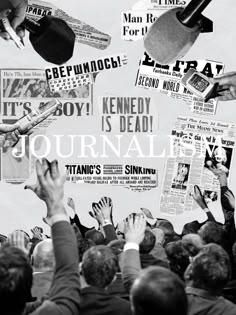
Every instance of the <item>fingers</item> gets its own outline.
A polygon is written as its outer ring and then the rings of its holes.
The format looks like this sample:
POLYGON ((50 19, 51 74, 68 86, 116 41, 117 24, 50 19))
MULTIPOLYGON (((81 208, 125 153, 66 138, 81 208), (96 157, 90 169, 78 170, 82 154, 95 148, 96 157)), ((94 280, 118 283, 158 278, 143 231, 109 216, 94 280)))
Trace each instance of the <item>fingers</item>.
POLYGON ((55 179, 59 178, 60 175, 58 167, 58 162, 59 161, 55 160, 51 162, 51 165, 50 170, 52 179, 56 180, 55 179))
POLYGON ((93 218, 96 219, 96 218, 93 212, 91 211, 89 211, 89 215, 93 218))
POLYGON ((10 125, 6 124, 0 124, 0 132, 2 133, 6 133, 11 132, 17 129, 18 127, 18 125, 16 124, 8 124, 10 125))
MULTIPOLYGON (((38 180, 40 184, 40 185, 45 186, 47 183, 44 176, 44 171, 42 165, 38 159, 36 162, 36 172, 38 180)), ((48 171, 47 173, 49 173, 48 171)))
POLYGON ((11 37, 10 36, 7 32, 4 31, 0 31, 0 37, 3 39, 7 41, 10 40, 11 37))
MULTIPOLYGON (((24 21, 25 17, 26 10, 27 6, 27 0, 21 0, 18 5, 15 7, 13 20, 12 20, 11 24, 14 30, 24 21)), ((14 7, 14 3, 12 3, 13 5, 14 7)))
POLYGON ((11 10, 10 9, 6 9, 1 11, 0 12, 0 19, 2 19, 8 17, 8 16, 11 12, 11 10))
POLYGON ((36 185, 25 185, 24 188, 26 191, 27 189, 32 191, 35 192, 38 186, 36 185))
POLYGON ((236 83, 236 72, 229 72, 231 73, 224 74, 220 76, 214 77, 214 81, 219 83, 220 86, 224 85, 228 85, 228 86, 233 84, 236 83))
POLYGON ((25 36, 25 29, 22 27, 20 26, 16 28, 16 33, 22 40, 25 36))

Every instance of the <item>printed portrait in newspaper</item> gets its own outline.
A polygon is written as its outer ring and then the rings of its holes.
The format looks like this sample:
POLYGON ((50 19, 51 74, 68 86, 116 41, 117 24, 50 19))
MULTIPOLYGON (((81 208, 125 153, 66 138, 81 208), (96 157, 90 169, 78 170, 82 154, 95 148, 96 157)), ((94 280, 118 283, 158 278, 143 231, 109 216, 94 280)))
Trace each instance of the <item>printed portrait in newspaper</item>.
POLYGON ((182 163, 177 163, 175 169, 174 174, 176 174, 173 179, 172 186, 172 188, 176 189, 185 190, 187 189, 188 180, 189 176, 190 164, 182 163))
POLYGON ((204 163, 204 167, 206 168, 210 167, 214 167, 223 171, 228 175, 229 173, 232 156, 232 148, 220 146, 209 145, 209 150, 206 150, 205 160, 204 163))
POLYGON ((203 195, 204 199, 208 205, 210 203, 218 200, 218 192, 210 190, 204 190, 203 195))

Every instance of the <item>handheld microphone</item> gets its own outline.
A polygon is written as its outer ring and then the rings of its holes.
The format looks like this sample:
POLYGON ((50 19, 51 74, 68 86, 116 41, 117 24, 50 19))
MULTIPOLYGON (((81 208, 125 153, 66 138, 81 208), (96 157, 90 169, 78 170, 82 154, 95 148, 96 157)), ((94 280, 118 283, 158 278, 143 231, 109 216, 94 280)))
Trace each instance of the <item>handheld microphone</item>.
POLYGON ((66 22, 61 19, 48 15, 37 21, 26 17, 22 25, 28 30, 30 34, 29 38, 32 45, 35 50, 41 57, 47 61, 55 64, 60 65, 68 61, 73 55, 74 46, 75 40, 75 35, 73 31, 66 22))
MULTIPOLYGON (((184 8, 175 8, 168 11, 159 17, 152 25, 144 38, 144 47, 147 52, 157 63, 165 65, 172 63, 184 56, 194 43, 199 35, 205 27, 212 27, 212 22, 201 14, 212 0, 193 0, 184 8)), ((213 31, 209 29, 203 31, 213 31)))

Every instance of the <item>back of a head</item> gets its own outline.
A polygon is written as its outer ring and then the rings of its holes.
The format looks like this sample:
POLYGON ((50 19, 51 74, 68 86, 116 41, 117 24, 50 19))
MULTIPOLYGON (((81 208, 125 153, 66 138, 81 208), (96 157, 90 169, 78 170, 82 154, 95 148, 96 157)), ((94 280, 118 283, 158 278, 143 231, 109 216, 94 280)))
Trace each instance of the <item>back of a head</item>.
POLYGON ((146 228, 144 238, 139 247, 140 253, 141 254, 146 254, 150 252, 151 252, 154 247, 156 242, 156 238, 154 234, 152 232, 150 228, 146 228))
POLYGON ((202 289, 214 294, 219 294, 229 280, 231 275, 231 269, 230 260, 228 255, 224 249, 220 246, 216 244, 209 244, 204 246, 197 256, 195 256, 191 264, 191 276, 194 287, 202 289))
POLYGON ((161 219, 163 220, 158 220, 157 225, 156 223, 156 227, 160 228, 161 229, 162 229, 165 234, 165 236, 167 236, 173 233, 174 233, 174 228, 171 222, 165 219, 161 219))
POLYGON ((200 229, 198 232, 198 233, 205 244, 216 243, 214 244, 222 245, 223 239, 223 230, 222 226, 221 226, 215 222, 206 222, 200 229))
POLYGON ((26 255, 20 249, 13 247, 7 246, 3 246, 0 250, 0 310, 1 314, 21 314, 25 306, 26 302, 30 301, 31 297, 32 277, 32 269, 29 261, 26 255))
POLYGON ((92 247, 84 253, 82 261, 82 272, 85 279, 88 285, 97 287, 102 288, 106 288, 112 281, 118 270, 118 260, 116 256, 111 249, 104 245, 99 245, 92 247))
POLYGON ((187 234, 198 233, 199 227, 200 229, 200 224, 199 222, 195 220, 195 221, 190 222, 185 224, 182 231, 182 236, 187 235, 187 234))
POLYGON ((159 267, 148 267, 142 271, 139 277, 135 281, 132 287, 131 292, 131 300, 132 308, 134 315, 174 315, 178 314, 185 315, 187 314, 187 298, 185 292, 184 284, 179 277, 169 270, 165 268, 159 267))
POLYGON ((86 239, 86 238, 84 239, 79 239, 77 243, 78 243, 78 248, 79 258, 79 262, 81 262, 84 254, 87 250, 96 245, 91 239, 86 239))
POLYGON ((47 239, 40 242, 35 246, 32 257, 33 267, 35 271, 39 271, 43 272, 48 271, 53 271, 54 269, 55 264, 55 260, 53 248, 53 244, 51 239, 47 239))
POLYGON ((203 242, 201 238, 198 234, 186 234, 188 235, 184 235, 182 239, 182 243, 186 251, 188 252, 189 256, 193 257, 196 256, 203 247, 203 242))
POLYGON ((170 269, 175 273, 182 279, 184 279, 184 273, 188 266, 190 262, 188 253, 184 248, 182 242, 183 241, 178 241, 174 242, 169 242, 165 248, 169 263, 170 269))
POLYGON ((85 238, 90 239, 97 245, 104 245, 105 241, 104 235, 102 233, 95 229, 94 229, 87 231, 85 234, 85 238))

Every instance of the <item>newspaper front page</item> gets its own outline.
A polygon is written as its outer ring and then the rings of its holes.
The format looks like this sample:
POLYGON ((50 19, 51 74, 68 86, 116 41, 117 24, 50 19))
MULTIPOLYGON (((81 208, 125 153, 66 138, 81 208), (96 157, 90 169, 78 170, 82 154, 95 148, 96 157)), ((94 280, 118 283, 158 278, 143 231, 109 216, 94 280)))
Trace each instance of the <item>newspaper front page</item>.
MULTIPOLYGON (((53 93, 50 90, 46 79, 44 70, 32 69, 1 69, 0 74, 1 94, 0 105, 1 123, 8 124, 14 124, 22 117, 28 114, 33 110, 37 109, 52 99, 57 99, 61 102, 62 106, 56 110, 53 114, 36 126, 32 136, 39 134, 44 135, 48 127, 57 119, 62 116, 82 116, 93 115, 93 89, 92 85, 82 86, 70 91, 60 91, 53 93)), ((29 139, 26 140, 25 156, 21 158, 13 157, 12 150, 17 149, 20 154, 21 144, 20 142, 13 148, 6 146, 2 148, 1 163, 1 180, 11 183, 21 183, 28 179, 34 166, 33 164, 34 160, 29 152, 29 139)), ((37 139, 35 146, 36 151, 40 149, 42 143, 42 139, 37 139)))
POLYGON ((222 74, 224 70, 224 64, 220 62, 205 60, 197 60, 189 61, 177 60, 175 63, 165 66, 158 64, 145 52, 140 64, 135 83, 136 87, 156 90, 170 97, 184 101, 188 104, 191 111, 195 113, 209 115, 215 115, 217 106, 217 102, 215 99, 211 99, 207 102, 196 96, 183 85, 181 83, 181 79, 190 68, 193 68, 210 78, 222 74))
POLYGON ((218 180, 209 169, 208 166, 212 166, 223 169, 229 178, 234 148, 235 146, 236 124, 209 120, 202 118, 178 117, 171 134, 172 140, 172 151, 167 160, 161 196, 161 204, 160 208, 162 213, 172 215, 176 215, 193 210, 197 207, 191 195, 195 184, 199 186, 206 200, 211 202, 217 200, 219 196, 220 189, 218 180))
POLYGON ((129 41, 135 41, 143 38, 147 32, 149 28, 155 21, 159 17, 164 13, 171 9, 176 8, 181 8, 187 5, 191 0, 183 1, 178 1, 158 0, 154 1, 150 0, 141 0, 133 6, 132 10, 128 10, 121 13, 121 39, 129 41))
POLYGON ((158 187, 158 173, 157 169, 146 168, 138 166, 133 165, 111 164, 67 164, 66 167, 69 171, 67 181, 74 183, 81 184, 106 185, 121 186, 131 190, 135 192, 143 192, 148 191, 154 188, 158 187))

